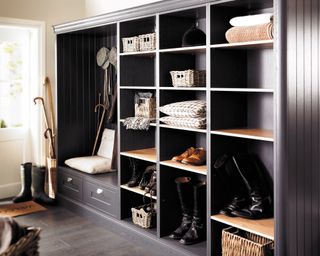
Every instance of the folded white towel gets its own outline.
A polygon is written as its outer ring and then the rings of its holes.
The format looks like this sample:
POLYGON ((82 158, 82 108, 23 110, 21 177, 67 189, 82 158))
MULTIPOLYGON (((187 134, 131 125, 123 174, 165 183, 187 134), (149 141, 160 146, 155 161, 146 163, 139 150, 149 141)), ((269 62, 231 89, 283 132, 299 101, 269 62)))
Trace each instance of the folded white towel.
POLYGON ((268 23, 273 20, 273 14, 271 13, 265 13, 263 14, 251 15, 245 16, 241 16, 232 18, 229 22, 232 26, 251 26, 263 24, 268 23))

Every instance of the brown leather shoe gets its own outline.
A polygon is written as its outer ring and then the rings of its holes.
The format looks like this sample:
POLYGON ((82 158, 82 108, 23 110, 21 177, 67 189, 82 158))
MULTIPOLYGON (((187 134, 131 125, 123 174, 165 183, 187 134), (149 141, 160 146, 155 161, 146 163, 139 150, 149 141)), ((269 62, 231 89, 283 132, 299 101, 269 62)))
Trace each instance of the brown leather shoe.
POLYGON ((183 159, 181 162, 185 164, 196 165, 201 165, 205 164, 206 160, 206 150, 203 148, 196 148, 193 153, 193 154, 188 157, 183 159))
POLYGON ((175 156, 171 159, 174 161, 180 162, 184 159, 192 155, 195 150, 195 148, 193 147, 188 148, 185 152, 184 152, 181 154, 177 156, 175 156))

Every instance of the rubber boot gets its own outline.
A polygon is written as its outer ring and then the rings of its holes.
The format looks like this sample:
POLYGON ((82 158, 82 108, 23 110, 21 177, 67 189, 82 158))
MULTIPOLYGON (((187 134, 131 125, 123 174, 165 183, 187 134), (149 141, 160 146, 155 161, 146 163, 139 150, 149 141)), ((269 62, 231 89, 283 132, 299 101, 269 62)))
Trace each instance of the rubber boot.
POLYGON ((222 156, 225 161, 222 166, 228 177, 229 188, 231 188, 233 196, 231 202, 226 206, 220 210, 220 213, 228 216, 232 217, 236 216, 232 213, 239 210, 240 210, 244 208, 249 204, 249 199, 248 201, 249 196, 247 188, 240 174, 237 169, 237 167, 234 162, 232 157, 230 157, 222 156))
POLYGON ((267 181, 265 176, 254 157, 250 155, 243 156, 238 156, 232 158, 235 165, 243 181, 247 188, 249 195, 249 203, 248 207, 241 209, 233 211, 233 215, 240 217, 251 219, 256 219, 267 218, 272 216, 272 203, 271 194, 267 184, 267 181))
POLYGON ((49 205, 53 205, 55 204, 55 200, 47 196, 44 190, 45 182, 45 177, 46 171, 45 167, 35 167, 35 165, 32 169, 32 178, 33 196, 33 200, 38 203, 41 203, 49 205))
POLYGON ((180 204, 182 212, 182 221, 179 227, 169 235, 170 238, 179 240, 183 237, 186 232, 190 229, 192 222, 193 199, 193 187, 191 183, 191 178, 189 177, 179 177, 175 179, 175 180, 177 188, 180 204))
POLYGON ((197 243, 206 240, 206 183, 204 182, 200 182, 196 184, 195 184, 193 188, 193 198, 194 202, 193 217, 192 221, 191 226, 189 229, 180 240, 179 242, 185 245, 189 245, 197 243))
POLYGON ((130 169, 132 170, 132 175, 128 183, 127 184, 128 187, 134 187, 138 186, 142 177, 143 172, 138 160, 131 158, 129 158, 130 169))
POLYGON ((28 201, 32 200, 31 185, 32 181, 31 177, 32 163, 30 162, 26 162, 28 163, 21 164, 20 168, 21 184, 21 190, 19 194, 14 198, 13 197, 13 202, 16 203, 28 201))

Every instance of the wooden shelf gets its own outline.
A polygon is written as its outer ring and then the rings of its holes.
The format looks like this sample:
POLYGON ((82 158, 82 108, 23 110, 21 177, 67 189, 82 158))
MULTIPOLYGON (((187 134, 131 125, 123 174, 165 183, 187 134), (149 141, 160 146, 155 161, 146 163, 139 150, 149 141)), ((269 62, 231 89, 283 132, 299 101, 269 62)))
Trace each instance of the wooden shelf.
POLYGON ((161 89, 159 90, 178 90, 193 91, 206 91, 206 87, 175 87, 171 86, 165 87, 167 86, 163 86, 159 88, 161 89))
POLYGON ((255 220, 246 219, 238 217, 230 217, 220 214, 215 215, 211 216, 211 219, 220 222, 252 233, 274 240, 274 219, 272 218, 267 219, 255 220))
POLYGON ((120 86, 120 89, 124 89, 137 90, 156 90, 156 87, 152 86, 120 86))
POLYGON ((176 48, 162 49, 158 51, 161 53, 166 53, 183 54, 190 54, 205 53, 206 51, 206 46, 204 45, 205 46, 201 46, 183 47, 176 48))
POLYGON ((151 162, 156 163, 156 149, 154 148, 148 148, 144 149, 134 150, 123 152, 121 152, 120 155, 135 158, 141 160, 147 161, 151 162))
POLYGON ((273 142, 274 140, 273 136, 273 132, 269 130, 259 129, 239 128, 237 129, 224 129, 211 131, 211 134, 227 136, 243 138, 248 139, 258 140, 265 141, 273 142))
POLYGON ((159 127, 164 128, 173 129, 187 131, 191 131, 203 133, 206 133, 206 129, 189 128, 183 127, 173 126, 164 124, 160 124, 159 127))
POLYGON ((170 160, 166 160, 159 163, 162 165, 167 166, 179 169, 196 173, 204 175, 207 175, 207 167, 206 165, 198 166, 188 165, 177 162, 170 160))
POLYGON ((136 52, 131 52, 121 53, 118 55, 123 56, 147 56, 154 57, 156 54, 156 50, 152 50, 154 51, 150 51, 136 52))
MULTIPOLYGON (((145 195, 145 191, 144 191, 140 189, 138 188, 140 187, 129 187, 126 185, 121 185, 120 187, 126 190, 142 195, 145 195)), ((156 196, 152 196, 152 198, 156 200, 157 198, 156 196)), ((150 194, 146 194, 146 197, 150 197, 150 194)))
POLYGON ((245 42, 233 43, 215 44, 214 44, 209 47, 216 49, 272 49, 273 47, 273 40, 262 40, 260 41, 255 41, 245 42))
POLYGON ((224 88, 219 87, 215 88, 211 88, 210 90, 214 92, 242 92, 247 93, 251 92, 256 93, 274 93, 274 89, 262 88, 224 88))

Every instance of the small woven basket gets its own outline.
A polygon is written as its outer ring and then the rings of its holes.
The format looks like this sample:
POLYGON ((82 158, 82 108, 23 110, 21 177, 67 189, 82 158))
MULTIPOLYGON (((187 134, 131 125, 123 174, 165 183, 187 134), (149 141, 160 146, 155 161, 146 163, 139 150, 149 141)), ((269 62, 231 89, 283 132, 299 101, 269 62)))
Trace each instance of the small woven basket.
POLYGON ((139 103, 135 103, 135 117, 141 117, 148 118, 152 119, 156 117, 156 99, 154 98, 140 98, 140 102, 139 103))
POLYGON ((138 36, 136 36, 132 37, 122 38, 123 46, 123 52, 135 52, 140 51, 140 45, 139 41, 140 41, 138 36))
POLYGON ((1 256, 38 256, 39 254, 38 250, 39 246, 38 243, 40 239, 40 235, 41 229, 39 228, 35 228, 31 227, 29 228, 28 229, 28 233, 17 241, 17 242, 11 245, 1 256))
POLYGON ((156 48, 156 34, 154 33, 151 33, 147 34, 139 35, 140 49, 140 51, 148 51, 155 50, 156 48))
POLYGON ((222 256, 273 256, 273 246, 274 244, 272 240, 253 234, 249 232, 243 231, 233 227, 230 227, 222 230, 222 256))
POLYGON ((154 227, 155 223, 156 214, 152 204, 147 204, 131 208, 132 214, 132 220, 134 224, 139 226, 143 228, 150 228, 154 227))
POLYGON ((178 71, 170 71, 173 86, 176 87, 204 87, 206 84, 206 71, 204 70, 194 70, 188 69, 190 70, 178 71))

